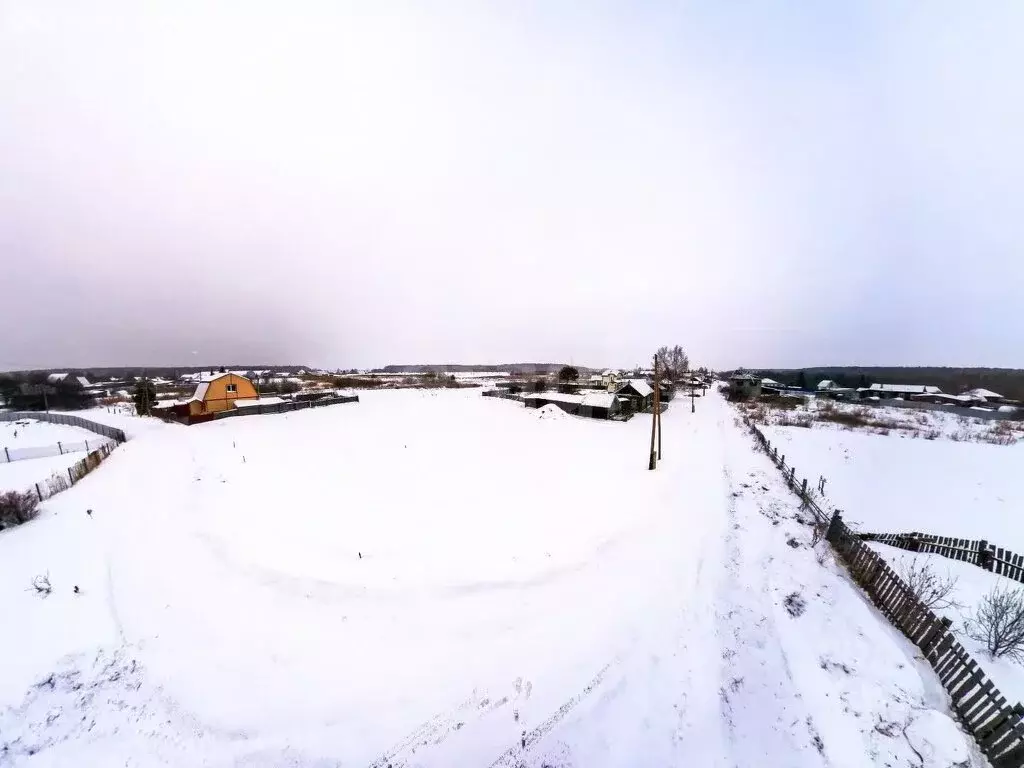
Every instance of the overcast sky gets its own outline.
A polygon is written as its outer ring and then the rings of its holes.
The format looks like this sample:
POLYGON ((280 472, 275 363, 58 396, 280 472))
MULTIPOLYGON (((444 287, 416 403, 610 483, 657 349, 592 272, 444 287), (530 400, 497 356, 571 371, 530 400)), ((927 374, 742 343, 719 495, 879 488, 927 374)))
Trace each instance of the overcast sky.
POLYGON ((695 362, 718 367, 902 364, 1024 366, 1024 4, 1017 2, 738 3, 726 2, 345 2, 0 0, 0 368, 273 362, 356 368, 395 363, 569 361, 584 365, 633 365, 664 343, 681 343, 695 362))

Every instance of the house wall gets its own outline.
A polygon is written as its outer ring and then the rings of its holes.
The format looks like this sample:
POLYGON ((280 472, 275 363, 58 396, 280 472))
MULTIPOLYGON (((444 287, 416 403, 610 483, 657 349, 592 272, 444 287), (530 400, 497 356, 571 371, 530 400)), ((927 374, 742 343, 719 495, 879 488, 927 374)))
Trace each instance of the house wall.
POLYGON ((202 403, 202 412, 213 413, 233 408, 234 401, 240 399, 254 399, 259 396, 252 382, 245 378, 234 374, 227 374, 209 382, 206 394, 202 403), (237 390, 233 392, 228 392, 228 385, 234 385, 237 390))

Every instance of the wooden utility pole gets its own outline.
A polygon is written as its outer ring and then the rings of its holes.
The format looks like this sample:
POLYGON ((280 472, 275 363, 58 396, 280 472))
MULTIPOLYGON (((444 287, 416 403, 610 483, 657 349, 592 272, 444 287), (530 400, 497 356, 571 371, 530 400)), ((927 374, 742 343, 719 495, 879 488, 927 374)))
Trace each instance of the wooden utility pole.
MULTIPOLYGON (((656 470, 657 460, 657 454, 655 448, 655 441, 658 421, 656 409, 652 414, 652 423, 651 440, 649 458, 649 470, 656 470)), ((654 357, 654 369, 655 385, 657 385, 658 367, 657 354, 654 357)))
POLYGON ((654 405, 657 422, 657 457, 659 461, 662 459, 662 435, 660 393, 660 380, 657 369, 655 370, 654 389, 654 405))

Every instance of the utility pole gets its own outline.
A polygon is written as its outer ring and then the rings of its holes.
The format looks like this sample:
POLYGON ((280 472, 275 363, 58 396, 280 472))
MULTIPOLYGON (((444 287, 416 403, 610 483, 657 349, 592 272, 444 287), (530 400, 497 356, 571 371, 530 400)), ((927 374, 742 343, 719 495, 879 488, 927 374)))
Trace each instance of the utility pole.
POLYGON ((662 459, 662 437, 661 414, 660 389, 660 380, 657 369, 655 370, 654 391, 654 405, 657 422, 657 457, 659 461, 662 459))
POLYGON ((695 388, 691 379, 691 413, 695 413, 695 388))
MULTIPOLYGON (((657 454, 655 448, 655 441, 658 423, 657 408, 652 414, 652 423, 651 440, 649 458, 649 470, 656 470, 657 460, 657 454)), ((654 355, 654 362, 655 392, 657 389, 658 365, 657 355, 654 355)))

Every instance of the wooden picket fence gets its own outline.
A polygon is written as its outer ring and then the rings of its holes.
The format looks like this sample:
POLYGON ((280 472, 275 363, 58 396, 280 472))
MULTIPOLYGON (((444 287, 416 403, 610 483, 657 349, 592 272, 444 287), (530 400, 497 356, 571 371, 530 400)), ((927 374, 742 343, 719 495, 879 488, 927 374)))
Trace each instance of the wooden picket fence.
POLYGON ((933 554, 969 563, 1024 584, 1024 556, 991 544, 986 540, 978 540, 947 537, 917 532, 907 533, 859 533, 859 537, 865 541, 874 541, 914 552, 933 554))
MULTIPOLYGON (((976 662, 950 631, 950 620, 939 617, 919 601, 899 575, 895 573, 886 561, 844 524, 840 511, 836 510, 829 519, 825 536, 853 578, 865 591, 878 610, 914 644, 930 664, 949 695, 952 708, 994 768, 1024 768, 1024 705, 1010 705, 976 662)), ((746 423, 757 440, 785 477, 788 485, 821 522, 825 516, 818 503, 807 493, 807 481, 797 482, 795 468, 786 466, 785 460, 748 418, 746 423)))

